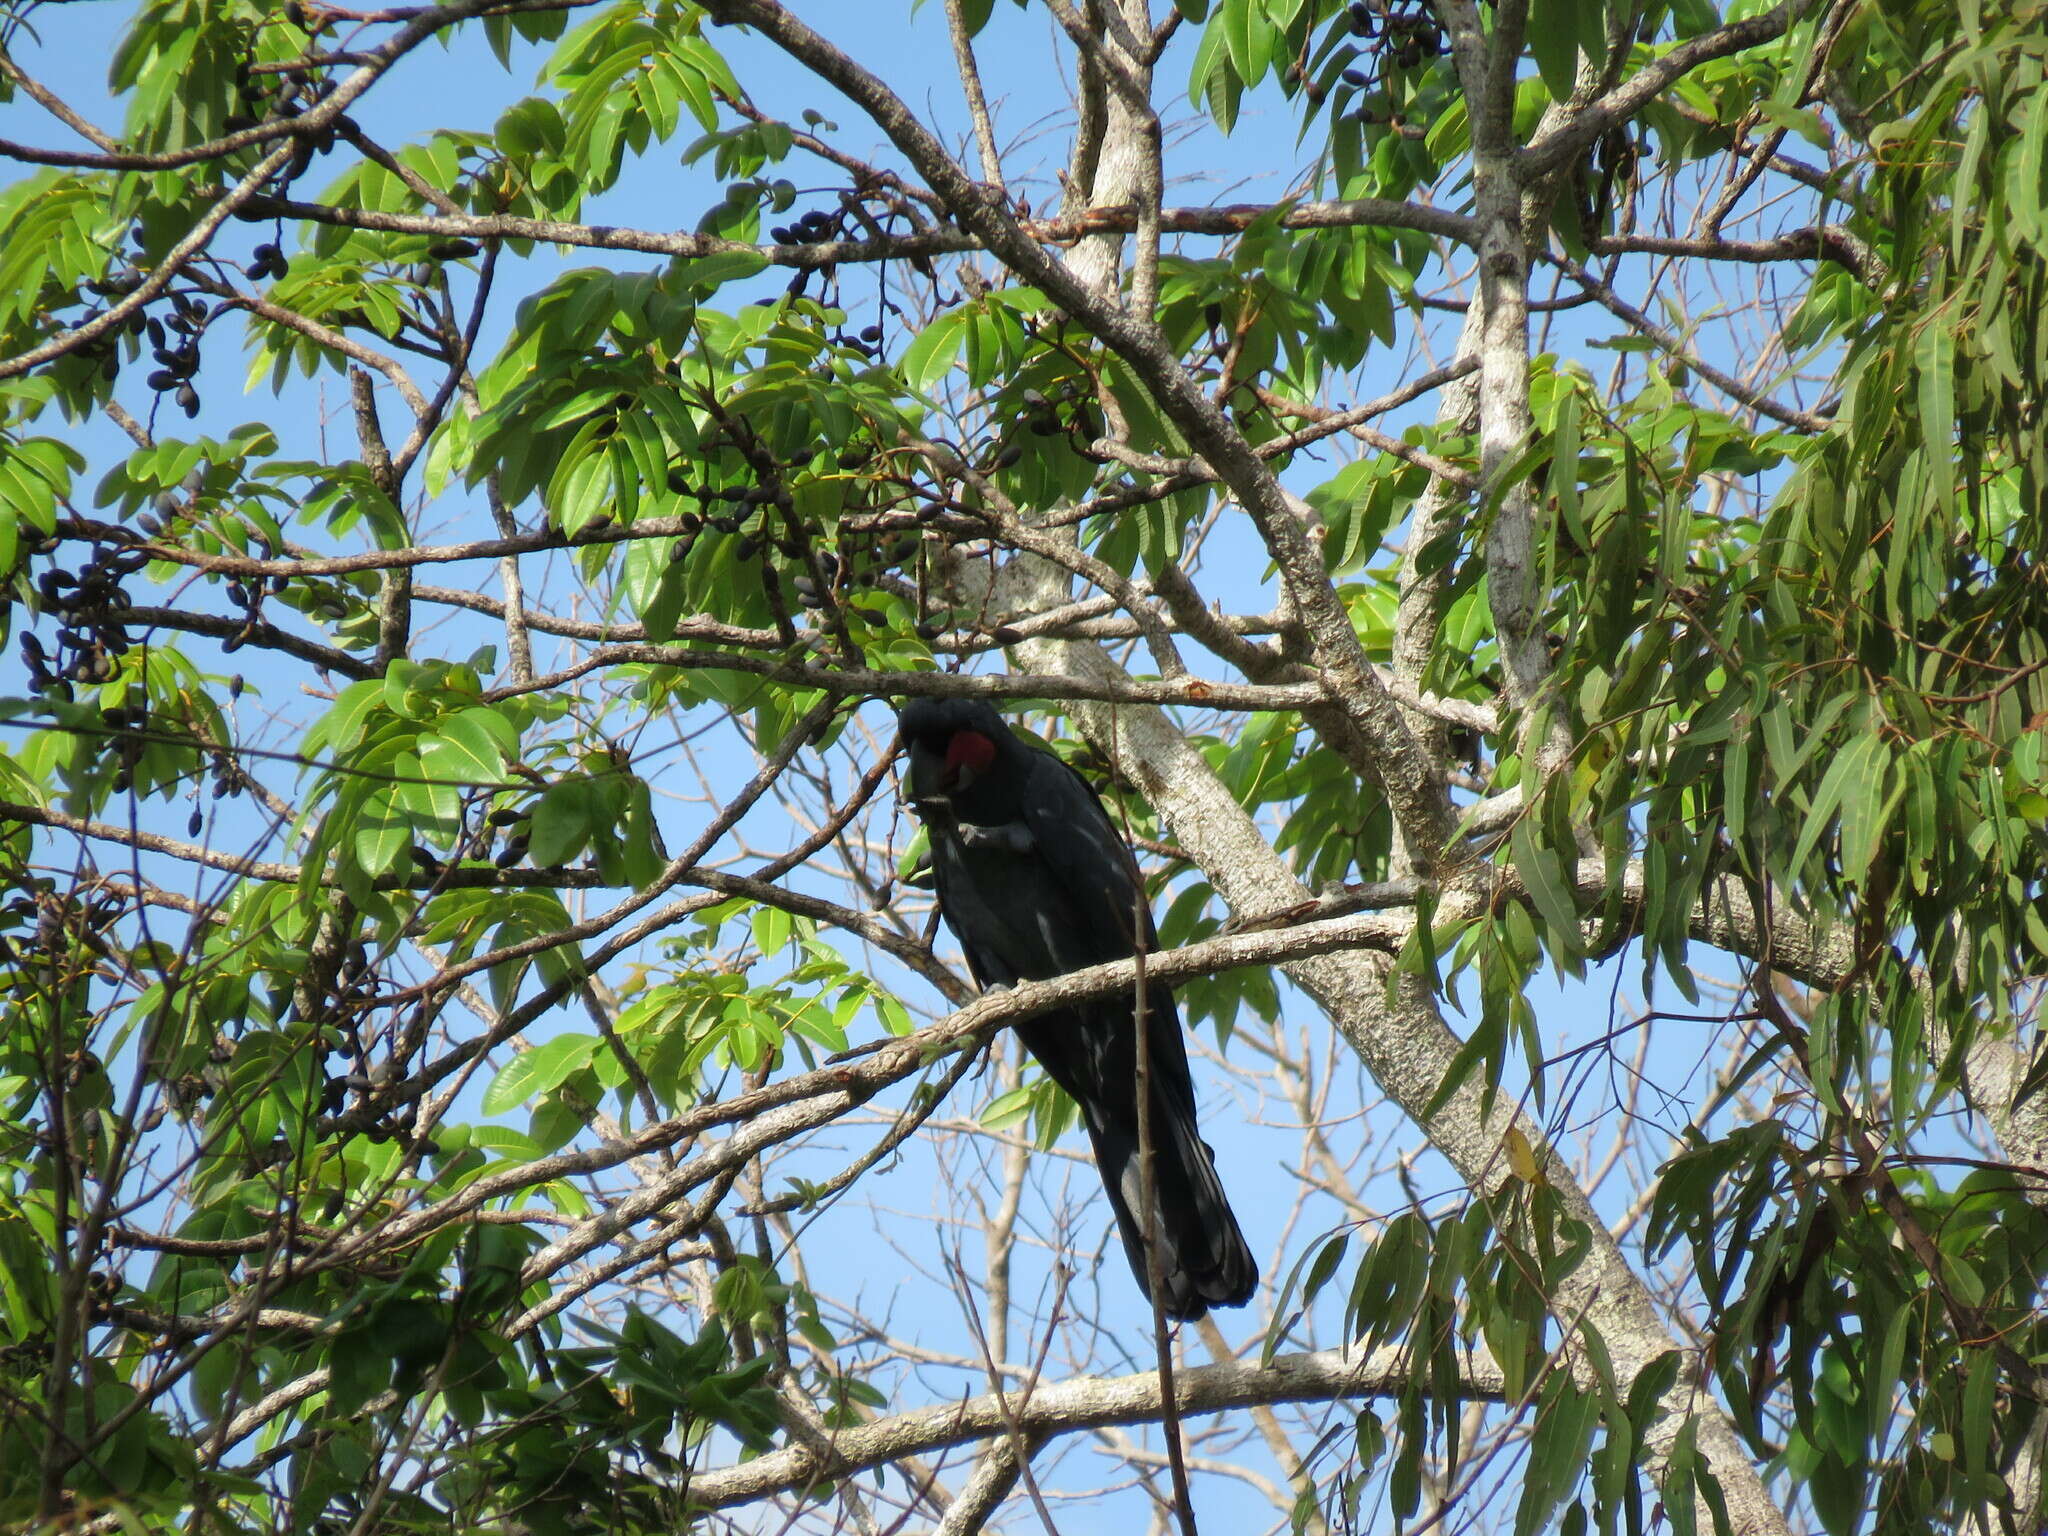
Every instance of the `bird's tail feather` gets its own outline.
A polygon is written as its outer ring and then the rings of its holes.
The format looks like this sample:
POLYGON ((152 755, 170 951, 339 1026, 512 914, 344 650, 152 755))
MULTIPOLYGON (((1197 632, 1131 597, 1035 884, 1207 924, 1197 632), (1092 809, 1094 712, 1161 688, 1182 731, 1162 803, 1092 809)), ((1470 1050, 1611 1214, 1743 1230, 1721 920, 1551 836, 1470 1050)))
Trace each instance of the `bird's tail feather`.
MULTIPOLYGON (((1210 1149, 1201 1141, 1191 1106, 1154 1089, 1150 1131, 1154 1149, 1154 1181, 1157 1206, 1155 1228, 1160 1238, 1161 1307, 1167 1316, 1181 1320, 1199 1318, 1212 1306, 1237 1306, 1248 1301, 1258 1286, 1258 1269, 1217 1175, 1210 1149)), ((1141 1289, 1151 1295, 1143 1222, 1144 1194, 1136 1126, 1089 1125, 1089 1130, 1102 1179, 1113 1208, 1127 1256, 1141 1289)))

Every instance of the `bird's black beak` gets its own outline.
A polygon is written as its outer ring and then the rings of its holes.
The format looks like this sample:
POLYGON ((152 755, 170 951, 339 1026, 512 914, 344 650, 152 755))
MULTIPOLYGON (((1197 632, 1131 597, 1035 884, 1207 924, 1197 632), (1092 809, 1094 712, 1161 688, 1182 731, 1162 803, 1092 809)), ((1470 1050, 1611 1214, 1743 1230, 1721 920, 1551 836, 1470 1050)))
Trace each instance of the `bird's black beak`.
POLYGON ((904 797, 915 809, 928 805, 944 805, 948 797, 948 787, 945 782, 947 766, 945 759, 927 747, 914 742, 904 742, 908 761, 904 797))

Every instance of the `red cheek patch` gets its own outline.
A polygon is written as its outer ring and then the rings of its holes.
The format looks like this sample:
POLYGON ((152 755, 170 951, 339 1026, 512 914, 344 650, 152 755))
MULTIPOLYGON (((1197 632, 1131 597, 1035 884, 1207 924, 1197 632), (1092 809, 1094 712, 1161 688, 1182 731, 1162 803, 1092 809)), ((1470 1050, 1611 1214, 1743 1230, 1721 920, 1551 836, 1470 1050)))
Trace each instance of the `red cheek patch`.
POLYGON ((988 736, 972 731, 959 731, 952 736, 949 742, 946 761, 949 769, 965 768, 978 775, 987 769, 996 756, 996 745, 988 736))

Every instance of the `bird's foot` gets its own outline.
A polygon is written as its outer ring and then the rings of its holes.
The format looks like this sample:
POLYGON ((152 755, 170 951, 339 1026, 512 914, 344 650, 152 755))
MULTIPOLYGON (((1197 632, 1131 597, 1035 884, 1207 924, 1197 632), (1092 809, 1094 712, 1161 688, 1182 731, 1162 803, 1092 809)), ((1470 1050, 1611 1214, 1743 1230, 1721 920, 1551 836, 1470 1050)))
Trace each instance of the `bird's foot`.
POLYGON ((1035 850, 1035 840, 1028 826, 1022 820, 988 827, 961 822, 957 829, 962 844, 971 849, 1019 854, 1027 854, 1035 850))

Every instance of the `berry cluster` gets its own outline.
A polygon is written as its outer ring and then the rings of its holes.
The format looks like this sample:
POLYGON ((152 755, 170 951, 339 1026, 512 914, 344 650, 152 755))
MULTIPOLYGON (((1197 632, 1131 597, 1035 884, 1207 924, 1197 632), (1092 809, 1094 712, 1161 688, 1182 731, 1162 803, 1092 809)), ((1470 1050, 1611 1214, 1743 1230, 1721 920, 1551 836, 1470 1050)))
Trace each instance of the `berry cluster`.
POLYGON ((32 690, 69 701, 73 684, 98 685, 114 679, 120 658, 133 644, 123 618, 133 606, 122 582, 148 563, 147 552, 131 549, 115 551, 96 543, 86 563, 75 572, 55 567, 40 574, 36 584, 43 607, 59 620, 53 655, 35 633, 24 630, 19 648, 32 690))
MULTIPOLYGON (((524 861, 530 847, 532 832, 532 808, 501 807, 491 811, 458 841, 450 857, 451 861, 458 864, 465 860, 488 861, 501 870, 513 869, 524 861), (504 841, 493 853, 493 847, 501 837, 504 841)), ((437 877, 447 864, 425 845, 415 843, 410 850, 411 859, 427 877, 437 877)), ((488 804, 488 799, 481 799, 475 805, 488 804)))
POLYGON ((246 275, 252 282, 262 282, 273 278, 281 279, 289 275, 290 264, 277 243, 267 242, 257 246, 252 254, 253 259, 246 269, 246 275))
POLYGON ((844 234, 846 215, 842 212, 834 213, 815 209, 806 212, 791 225, 772 227, 769 232, 777 244, 823 244, 839 239, 844 234))
POLYGON ((152 315, 140 322, 152 349, 152 359, 160 366, 148 376, 148 386, 160 395, 170 392, 188 419, 197 416, 201 400, 192 380, 201 365, 200 344, 207 325, 217 312, 187 293, 172 295, 172 312, 167 322, 152 315))
MULTIPOLYGON (((1104 433, 1104 421, 1100 408, 1075 378, 1065 377, 1059 380, 1051 397, 1036 388, 1025 388, 1018 397, 1024 411, 1024 426, 1032 435, 1043 437, 1066 435, 1076 438, 1083 444, 1091 443, 1104 433)), ((1002 468, 1015 461, 1017 456, 999 455, 993 467, 1002 468)))
MULTIPOLYGON (((1342 18, 1350 34, 1366 40, 1369 46, 1359 65, 1344 69, 1339 77, 1347 87, 1373 92, 1388 84, 1390 74, 1409 74, 1448 52, 1448 40, 1431 10, 1419 0, 1351 0, 1342 18)), ((1381 96, 1374 95, 1353 114, 1360 123, 1400 122, 1400 112, 1381 96)), ((1314 100, 1321 101, 1324 87, 1308 76, 1305 63, 1299 60, 1291 67, 1290 76, 1301 83, 1314 100)))
MULTIPOLYGON (((284 594, 290 586, 290 579, 281 573, 267 578, 260 575, 230 579, 224 592, 228 603, 242 614, 244 624, 222 642, 223 652, 231 654, 240 649, 264 620, 262 610, 266 595, 284 594)), ((265 544, 258 544, 260 558, 272 558, 274 552, 265 544)), ((323 605, 322 612, 331 614, 334 605, 323 605)), ((340 615, 345 616, 348 608, 341 604, 340 615)))
POLYGON ((441 277, 441 264, 448 261, 465 259, 477 256, 482 248, 475 242, 465 239, 449 239, 436 242, 428 248, 428 259, 411 265, 405 269, 405 277, 413 286, 425 290, 437 288, 441 277))

